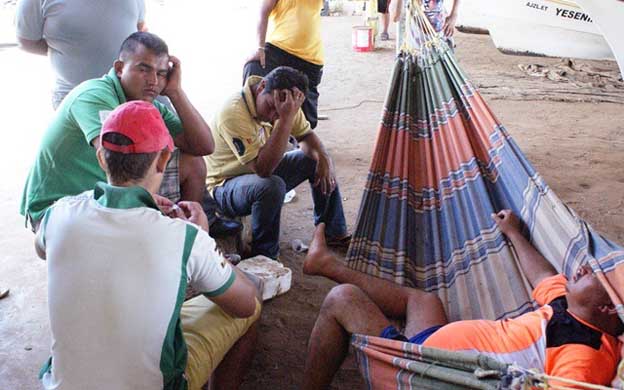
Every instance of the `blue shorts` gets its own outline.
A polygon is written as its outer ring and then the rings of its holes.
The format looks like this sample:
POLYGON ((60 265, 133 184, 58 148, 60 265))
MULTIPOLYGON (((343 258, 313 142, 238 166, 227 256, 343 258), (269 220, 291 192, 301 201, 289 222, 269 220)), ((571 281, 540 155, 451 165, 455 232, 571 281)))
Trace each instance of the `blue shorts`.
POLYGON ((396 329, 393 325, 389 325, 381 331, 380 337, 388 339, 407 342, 417 344, 422 344, 426 339, 443 326, 444 325, 436 325, 428 328, 420 332, 414 336, 408 339, 396 329))

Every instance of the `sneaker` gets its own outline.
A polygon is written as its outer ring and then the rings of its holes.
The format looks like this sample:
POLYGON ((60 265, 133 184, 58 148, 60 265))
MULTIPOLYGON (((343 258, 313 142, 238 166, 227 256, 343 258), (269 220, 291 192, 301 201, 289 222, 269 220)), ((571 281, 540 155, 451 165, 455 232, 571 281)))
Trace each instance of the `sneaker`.
POLYGON ((216 238, 221 238, 229 236, 236 234, 241 231, 243 227, 241 223, 237 221, 233 220, 224 219, 224 218, 217 217, 215 221, 209 226, 209 233, 211 237, 216 238))
POLYGON ((389 34, 386 32, 382 32, 380 35, 380 39, 381 41, 385 41, 389 40, 389 34))

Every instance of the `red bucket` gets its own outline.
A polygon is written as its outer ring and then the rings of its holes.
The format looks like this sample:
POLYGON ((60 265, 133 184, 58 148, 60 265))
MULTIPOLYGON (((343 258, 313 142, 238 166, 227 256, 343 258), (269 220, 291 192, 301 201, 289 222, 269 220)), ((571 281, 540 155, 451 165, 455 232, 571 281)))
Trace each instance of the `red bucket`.
POLYGON ((374 50, 373 39, 373 31, 372 27, 366 26, 354 26, 352 30, 352 47, 354 51, 359 52, 366 52, 374 50))

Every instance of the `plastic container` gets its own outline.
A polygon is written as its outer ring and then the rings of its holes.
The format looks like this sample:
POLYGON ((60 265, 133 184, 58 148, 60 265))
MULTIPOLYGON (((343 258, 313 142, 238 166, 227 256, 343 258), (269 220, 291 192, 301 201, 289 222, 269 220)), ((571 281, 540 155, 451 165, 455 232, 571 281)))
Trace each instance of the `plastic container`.
POLYGON ((374 50, 373 37, 373 28, 368 26, 354 26, 352 30, 352 47, 354 51, 359 52, 368 52, 374 50))

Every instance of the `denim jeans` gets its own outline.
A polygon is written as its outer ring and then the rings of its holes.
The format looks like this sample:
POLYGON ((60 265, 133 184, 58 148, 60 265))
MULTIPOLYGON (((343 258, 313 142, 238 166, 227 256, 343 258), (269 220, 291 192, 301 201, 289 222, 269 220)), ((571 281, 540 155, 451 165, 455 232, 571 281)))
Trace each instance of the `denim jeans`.
POLYGON ((280 66, 288 66, 296 69, 302 72, 307 76, 309 83, 308 93, 306 94, 306 98, 301 108, 312 129, 317 126, 318 118, 318 101, 319 95, 318 86, 321 81, 323 70, 323 66, 308 62, 281 49, 266 42, 265 49, 265 68, 262 68, 259 61, 251 61, 245 64, 243 71, 243 84, 250 75, 257 75, 263 77, 272 70, 280 66))
POLYGON ((277 258, 279 251, 280 216, 285 194, 307 179, 310 183, 314 205, 314 225, 326 222, 326 236, 331 237, 343 237, 347 232, 341 197, 338 187, 328 196, 321 193, 320 186, 313 187, 316 168, 316 160, 306 156, 300 149, 285 153, 272 176, 264 178, 254 174, 247 174, 228 179, 223 185, 214 189, 214 199, 226 215, 233 216, 242 216, 252 214, 252 255, 260 254, 273 258, 277 258))

